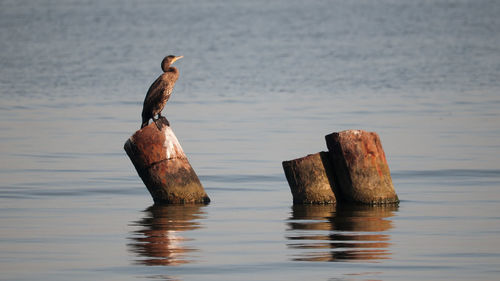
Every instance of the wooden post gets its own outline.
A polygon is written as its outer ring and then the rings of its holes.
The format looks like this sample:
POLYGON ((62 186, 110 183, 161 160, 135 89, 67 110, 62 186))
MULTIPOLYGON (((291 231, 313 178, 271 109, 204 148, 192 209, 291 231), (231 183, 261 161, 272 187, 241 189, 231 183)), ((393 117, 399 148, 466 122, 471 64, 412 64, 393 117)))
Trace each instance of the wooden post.
POLYGON ((294 204, 329 204, 336 203, 336 198, 333 189, 333 180, 331 172, 331 167, 327 152, 321 152, 309 155, 305 157, 288 161, 283 161, 282 165, 288 182, 293 196, 293 200, 294 204))
POLYGON ((395 192, 386 158, 378 135, 374 132, 368 132, 360 130, 349 130, 330 134, 325 137, 334 169, 335 186, 339 189, 342 194, 342 199, 351 202, 370 204, 395 203, 399 202, 398 198, 395 192))
POLYGON ((174 133, 169 126, 162 125, 161 132, 153 121, 151 124, 135 132, 125 143, 124 148, 140 176, 150 193, 155 203, 165 204, 196 203, 209 203, 210 199, 205 192, 203 187, 182 149, 174 133))

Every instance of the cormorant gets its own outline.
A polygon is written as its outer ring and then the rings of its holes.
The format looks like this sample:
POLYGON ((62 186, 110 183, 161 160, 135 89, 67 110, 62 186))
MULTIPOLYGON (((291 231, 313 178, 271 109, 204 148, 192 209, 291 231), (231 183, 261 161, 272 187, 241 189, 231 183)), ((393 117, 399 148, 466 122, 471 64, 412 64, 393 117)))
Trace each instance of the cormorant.
POLYGON ((154 83, 150 87, 144 100, 142 115, 142 122, 141 129, 148 125, 149 119, 153 119, 158 129, 161 130, 161 125, 157 124, 163 116, 161 116, 161 112, 172 93, 176 81, 178 80, 179 73, 176 67, 169 66, 177 60, 184 56, 177 56, 169 55, 162 60, 161 67, 164 73, 158 77, 154 83), (159 117, 155 120, 154 118, 155 114, 159 117))

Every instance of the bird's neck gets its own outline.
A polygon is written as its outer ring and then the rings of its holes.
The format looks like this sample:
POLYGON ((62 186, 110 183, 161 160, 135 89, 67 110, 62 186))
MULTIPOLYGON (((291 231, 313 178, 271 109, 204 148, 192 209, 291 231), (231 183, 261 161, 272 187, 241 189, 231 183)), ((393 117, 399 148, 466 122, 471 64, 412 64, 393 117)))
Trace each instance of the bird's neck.
POLYGON ((165 73, 169 72, 178 73, 178 71, 176 67, 171 66, 165 69, 164 70, 165 73))

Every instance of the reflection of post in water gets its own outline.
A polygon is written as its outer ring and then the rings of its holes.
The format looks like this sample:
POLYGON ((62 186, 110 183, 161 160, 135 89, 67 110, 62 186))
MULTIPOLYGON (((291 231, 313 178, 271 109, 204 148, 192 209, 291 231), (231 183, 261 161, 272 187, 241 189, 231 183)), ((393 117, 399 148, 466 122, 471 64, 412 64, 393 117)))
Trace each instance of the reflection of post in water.
POLYGON ((192 258, 187 254, 197 250, 187 247, 183 244, 189 239, 183 238, 183 232, 197 229, 201 227, 197 220, 203 217, 204 212, 201 209, 204 205, 169 205, 161 206, 153 205, 144 211, 145 215, 142 219, 133 223, 133 227, 138 225, 139 229, 132 232, 130 239, 132 241, 129 245, 130 249, 140 257, 136 262, 147 265, 177 265, 191 262, 192 258))
POLYGON ((292 209, 292 215, 288 223, 289 227, 287 238, 292 241, 288 244, 288 248, 300 250, 293 260, 300 261, 344 261, 388 259, 391 255, 387 248, 390 244, 390 235, 382 233, 392 228, 392 221, 388 219, 393 216, 398 207, 394 205, 368 206, 302 205, 294 205, 292 209))

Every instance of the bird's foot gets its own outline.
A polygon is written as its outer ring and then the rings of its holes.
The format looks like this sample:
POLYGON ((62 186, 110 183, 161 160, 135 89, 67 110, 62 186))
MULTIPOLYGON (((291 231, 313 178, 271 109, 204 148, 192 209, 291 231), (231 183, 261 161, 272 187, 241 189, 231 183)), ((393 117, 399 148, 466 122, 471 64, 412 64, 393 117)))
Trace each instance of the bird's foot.
POLYGON ((162 123, 163 124, 167 126, 170 126, 170 124, 166 117, 162 116, 161 115, 160 119, 162 123))
POLYGON ((153 119, 153 121, 157 127, 159 131, 160 130, 161 131, 163 126, 165 125, 166 126, 170 126, 170 124, 168 120, 163 116, 162 116, 157 119, 153 119))

